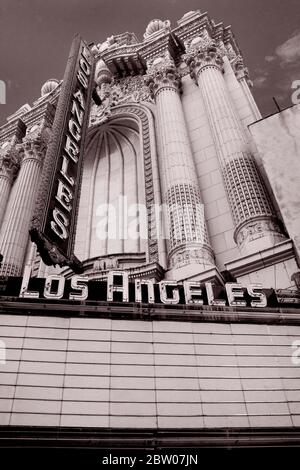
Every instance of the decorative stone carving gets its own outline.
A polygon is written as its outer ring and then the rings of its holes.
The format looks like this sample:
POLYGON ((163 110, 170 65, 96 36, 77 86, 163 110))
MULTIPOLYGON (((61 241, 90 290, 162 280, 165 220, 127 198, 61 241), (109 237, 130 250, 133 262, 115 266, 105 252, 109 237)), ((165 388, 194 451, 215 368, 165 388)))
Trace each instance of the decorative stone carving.
POLYGON ((119 101, 122 102, 132 101, 137 102, 145 101, 154 102, 150 95, 149 89, 144 83, 143 76, 138 75, 133 77, 127 77, 121 80, 116 80, 115 83, 120 89, 119 101))
POLYGON ((13 147, 5 148, 3 152, 0 151, 0 177, 6 177, 10 180, 14 179, 19 169, 20 165, 21 153, 18 145, 13 147))
POLYGON ((152 98, 163 89, 167 89, 179 92, 181 91, 181 85, 182 87, 180 76, 175 66, 170 59, 168 64, 164 58, 159 58, 154 61, 149 69, 145 78, 145 84, 149 87, 152 98))
POLYGON ((131 102, 138 103, 142 101, 153 102, 149 89, 144 82, 144 77, 140 75, 138 75, 131 77, 126 77, 122 79, 113 79, 111 84, 109 84, 109 88, 106 88, 106 93, 103 98, 103 102, 101 106, 94 106, 91 113, 90 123, 94 125, 106 122, 111 115, 111 111, 113 107, 124 103, 129 103, 131 102))
POLYGON ((232 65, 233 69, 238 80, 240 81, 243 79, 245 79, 248 85, 252 88, 253 84, 249 76, 249 71, 247 67, 245 67, 244 62, 241 56, 235 56, 237 57, 233 60, 232 65))
POLYGON ((48 94, 56 88, 60 82, 58 81, 60 80, 55 79, 51 78, 53 79, 48 79, 43 85, 41 89, 41 96, 44 96, 48 94))
POLYGON ((26 161, 30 159, 35 160, 41 163, 42 164, 45 156, 46 150, 46 144, 44 140, 41 135, 41 134, 36 135, 38 136, 29 136, 24 138, 23 143, 21 147, 21 152, 23 153, 22 164, 26 159, 26 161))
POLYGON ((93 265, 93 271, 97 271, 96 272, 100 271, 104 271, 108 270, 117 269, 119 268, 119 261, 117 257, 108 257, 104 258, 101 258, 95 261, 93 265))
POLYGON ((199 189, 192 184, 184 183, 182 184, 177 184, 168 189, 167 196, 167 203, 169 207, 169 224, 171 235, 171 239, 170 241, 172 249, 183 243, 195 242, 209 245, 208 237, 205 225, 204 207, 201 201, 199 189))
POLYGON ((247 242, 248 243, 259 239, 265 237, 268 232, 272 235, 275 234, 283 240, 285 239, 282 228, 278 221, 275 217, 263 218, 262 216, 247 222, 240 226, 235 230, 234 236, 236 243, 240 246, 247 242))
POLYGON ((101 60, 97 63, 95 75, 96 75, 96 81, 101 90, 101 84, 110 84, 112 80, 112 74, 107 66, 103 60, 101 60))
POLYGON ((154 19, 149 23, 144 34, 144 39, 147 39, 154 34, 160 31, 170 27, 170 21, 168 20, 163 21, 159 19, 154 19))
POLYGON ((185 55, 185 59, 190 69, 190 74, 193 79, 197 82, 197 75, 204 69, 208 67, 211 68, 215 68, 222 71, 223 61, 221 52, 215 43, 213 43, 207 47, 208 46, 191 47, 187 54, 185 55))
POLYGON ((237 55, 231 43, 232 42, 227 42, 226 41, 225 46, 227 50, 227 55, 230 60, 231 60, 235 59, 237 55))
POLYGON ((190 244, 186 247, 181 247, 171 251, 169 255, 169 266, 172 270, 172 268, 179 268, 185 265, 193 263, 205 265, 205 266, 214 264, 214 256, 212 251, 209 246, 204 246, 203 248, 199 248, 199 245, 195 245, 194 249, 190 244))

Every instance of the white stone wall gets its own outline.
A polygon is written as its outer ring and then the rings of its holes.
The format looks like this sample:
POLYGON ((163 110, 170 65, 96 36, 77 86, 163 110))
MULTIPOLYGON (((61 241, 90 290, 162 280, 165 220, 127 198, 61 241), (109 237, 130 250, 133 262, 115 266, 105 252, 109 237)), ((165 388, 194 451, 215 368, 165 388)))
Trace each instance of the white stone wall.
POLYGON ((165 428, 193 428, 277 426, 300 426, 300 366, 292 364, 293 341, 300 341, 300 326, 173 322, 48 317, 0 315, 0 339, 5 342, 7 349, 7 364, 0 364, 0 425, 27 425, 100 427, 165 428))
POLYGON ((300 255, 300 219, 299 215, 300 201, 299 191, 300 183, 300 106, 296 105, 283 111, 251 125, 250 130, 258 149, 267 175, 271 186, 274 193, 285 224, 290 236, 293 240, 299 257, 300 255))
POLYGON ((298 267, 296 262, 294 258, 279 263, 275 263, 271 266, 266 267, 258 270, 255 270, 246 275, 241 276, 237 276, 237 282, 247 285, 253 283, 259 283, 265 287, 263 288, 284 289, 296 289, 295 282, 291 280, 292 275, 298 271, 298 267))

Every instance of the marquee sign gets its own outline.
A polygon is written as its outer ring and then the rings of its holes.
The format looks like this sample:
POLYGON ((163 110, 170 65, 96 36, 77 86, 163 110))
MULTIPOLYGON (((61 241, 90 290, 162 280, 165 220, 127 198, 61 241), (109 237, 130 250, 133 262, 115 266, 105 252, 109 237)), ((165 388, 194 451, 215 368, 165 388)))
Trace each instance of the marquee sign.
POLYGON ((195 281, 189 281, 179 282, 168 280, 156 283, 148 279, 136 279, 132 282, 128 278, 128 273, 124 271, 112 271, 108 273, 106 278, 102 280, 89 280, 87 276, 74 275, 70 280, 61 275, 50 275, 45 279, 31 278, 31 268, 26 267, 23 278, 6 278, 0 279, 0 296, 18 297, 22 299, 44 299, 58 301, 62 299, 72 301, 81 301, 121 302, 125 304, 132 302, 150 304, 161 303, 169 305, 181 304, 202 306, 206 305, 216 307, 250 307, 254 308, 279 307, 285 304, 300 308, 300 298, 299 293, 292 291, 281 291, 263 288, 261 284, 253 284, 243 285, 239 283, 227 283, 223 286, 216 286, 209 282, 203 283, 195 281))
POLYGON ((77 273, 83 272, 82 265, 73 252, 78 204, 79 200, 86 129, 88 125, 89 111, 94 81, 94 58, 89 48, 77 34, 72 43, 52 129, 52 135, 46 153, 42 177, 30 232, 31 238, 36 244, 43 260, 48 265, 68 265, 77 273))

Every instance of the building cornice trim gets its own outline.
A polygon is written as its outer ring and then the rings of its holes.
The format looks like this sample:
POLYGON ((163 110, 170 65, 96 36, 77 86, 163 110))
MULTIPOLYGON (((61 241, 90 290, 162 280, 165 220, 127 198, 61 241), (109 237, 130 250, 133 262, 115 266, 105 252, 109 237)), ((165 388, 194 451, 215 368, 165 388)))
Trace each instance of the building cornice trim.
POLYGON ((246 275, 258 270, 268 267, 277 263, 282 262, 295 257, 295 253, 293 244, 290 239, 277 244, 274 246, 258 252, 253 254, 248 255, 238 259, 225 263, 226 270, 227 270, 235 277, 246 275))

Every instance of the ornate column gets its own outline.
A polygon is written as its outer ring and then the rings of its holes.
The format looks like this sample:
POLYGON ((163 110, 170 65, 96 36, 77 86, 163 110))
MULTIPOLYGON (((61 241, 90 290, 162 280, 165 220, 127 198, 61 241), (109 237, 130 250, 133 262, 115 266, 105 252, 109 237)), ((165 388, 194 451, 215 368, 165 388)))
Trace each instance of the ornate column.
POLYGON ((180 78, 172 61, 164 58, 158 58, 153 63, 147 75, 146 82, 155 100, 157 112, 156 120, 159 143, 159 165, 162 182, 162 198, 166 208, 168 223, 167 243, 168 247, 168 262, 169 268, 178 268, 186 264, 195 263, 202 265, 201 272, 214 266, 214 260, 207 233, 204 211, 197 180, 196 171, 191 150, 179 94, 181 85, 180 78))
POLYGON ((20 154, 19 149, 12 147, 4 152, 0 152, 0 228, 2 223, 6 207, 8 202, 9 196, 11 189, 12 183, 17 173, 19 168, 20 154))
POLYGON ((2 143, 0 149, 0 229, 4 215, 12 185, 20 166, 20 153, 19 144, 26 132, 26 126, 20 118, 15 124, 13 133, 10 137, 10 140, 2 143))
POLYGON ((234 238, 243 256, 269 247, 285 239, 270 199, 253 157, 248 150, 246 138, 228 93, 222 73, 223 61, 217 47, 212 44, 203 48, 198 47, 189 51, 187 55, 187 62, 190 67, 191 74, 202 92, 217 149, 221 167, 235 226, 234 238))
POLYGON ((14 185, 5 214, 0 233, 0 251, 3 255, 3 262, 0 270, 0 274, 5 275, 17 276, 21 274, 28 241, 28 233, 31 218, 41 174, 42 166, 46 148, 46 143, 45 138, 49 135, 45 132, 39 132, 37 135, 25 137, 21 147, 22 155, 20 170, 14 185))

